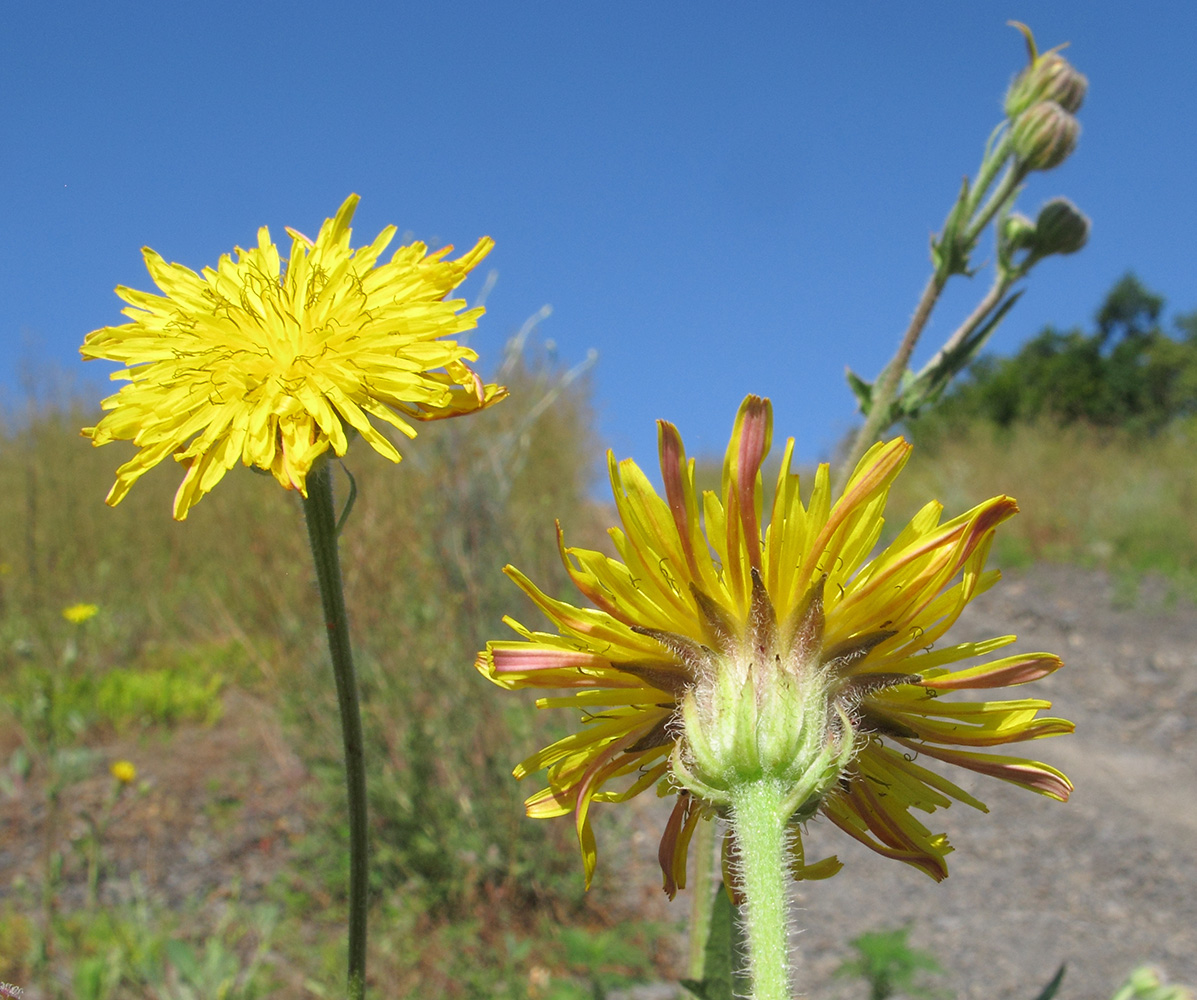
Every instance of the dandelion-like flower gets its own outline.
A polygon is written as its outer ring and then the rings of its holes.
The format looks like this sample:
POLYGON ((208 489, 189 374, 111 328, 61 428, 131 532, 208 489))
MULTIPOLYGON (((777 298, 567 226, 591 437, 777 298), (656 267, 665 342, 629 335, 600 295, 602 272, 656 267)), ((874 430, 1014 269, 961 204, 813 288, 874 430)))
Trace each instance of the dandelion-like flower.
POLYGON ((422 242, 399 248, 387 263, 377 262, 397 230, 390 225, 369 245, 352 250, 350 223, 359 199, 352 194, 312 240, 293 230, 290 257, 284 261, 265 226, 258 231, 258 246, 229 255, 199 274, 144 248, 146 266, 163 296, 118 286, 131 322, 90 332, 80 350, 84 358, 113 360, 127 366, 111 377, 131 382, 101 404, 108 414, 83 432, 97 445, 131 439, 140 451, 119 469, 107 502, 116 505, 140 476, 171 454, 188 470, 175 497, 174 515, 178 520, 238 462, 271 472, 282 485, 306 493, 306 477, 316 459, 330 449, 340 457, 348 447, 347 429, 359 433, 377 451, 397 463, 401 455, 370 419, 386 422, 410 438, 417 433, 406 418, 432 420, 471 412, 503 398, 505 389, 484 383, 464 362, 477 359, 473 350, 448 338, 474 327, 483 310, 446 297, 488 253, 494 242, 486 237, 458 260, 446 260, 450 246, 429 254, 422 242))
POLYGON ((97 605, 89 603, 78 603, 62 609, 62 615, 65 620, 73 624, 81 624, 89 620, 98 614, 99 609, 97 605))
POLYGON ((943 696, 955 691, 1004 687, 1038 680, 1062 666, 1054 654, 1033 653, 969 663, 1011 643, 1013 636, 938 646, 969 601, 995 584, 1000 574, 983 568, 996 526, 1018 510, 1012 498, 998 496, 942 524, 940 503, 931 502, 875 557, 888 490, 911 450, 901 438, 875 446, 863 457, 838 501, 832 503, 827 465, 820 467, 805 507, 792 466, 793 439, 785 447, 767 528, 763 525, 762 464, 771 444, 772 414, 770 402, 749 395, 740 408, 724 463, 721 494, 698 495, 677 429, 662 420, 658 428, 665 499, 631 460, 609 462, 615 502, 624 527, 609 530, 619 559, 559 543, 569 576, 595 608, 577 608, 546 595, 512 566, 505 570, 560 632, 534 632, 507 618, 521 640, 490 642, 476 663, 481 673, 505 688, 569 689, 537 705, 581 710, 582 728, 521 762, 516 777, 546 770, 548 784, 525 803, 532 818, 574 814, 589 883, 597 859, 589 811, 594 802, 624 801, 653 786, 677 800, 659 843, 666 892, 684 887, 687 846, 697 822, 724 811, 727 781, 787 771, 789 753, 819 758, 792 807, 792 871, 796 878, 827 878, 842 867, 836 857, 805 863, 799 827, 817 813, 880 854, 911 864, 938 880, 946 877, 949 842, 914 817, 959 801, 984 810, 982 802, 917 759, 948 762, 1065 801, 1072 787, 1061 771, 1032 760, 983 752, 985 748, 1071 732, 1071 722, 1039 716, 1044 700, 954 701, 943 696))
POLYGON ((114 779, 122 785, 126 785, 130 784, 136 780, 137 774, 136 768, 134 764, 127 760, 116 760, 110 766, 110 772, 114 779))

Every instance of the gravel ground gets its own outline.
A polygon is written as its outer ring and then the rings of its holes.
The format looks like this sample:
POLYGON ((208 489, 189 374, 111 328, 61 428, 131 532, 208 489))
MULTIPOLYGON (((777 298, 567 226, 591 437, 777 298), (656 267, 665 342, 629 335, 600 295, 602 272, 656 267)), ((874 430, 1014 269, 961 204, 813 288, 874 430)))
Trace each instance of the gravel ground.
POLYGON ((1051 713, 1076 721, 1076 734, 1032 743, 1027 752, 1068 772, 1077 790, 1066 805, 955 768, 952 778, 990 805, 987 815, 958 804, 931 817, 930 827, 947 831, 957 851, 949 859, 951 877, 939 885, 915 870, 876 855, 825 822, 810 824, 806 843, 810 859, 836 852, 847 867, 830 881, 797 885, 793 951, 800 992, 830 1000, 866 996, 862 983, 831 978, 853 937, 865 931, 911 925, 910 943, 933 953, 947 972, 935 984, 959 998, 1033 998, 1062 962, 1069 964, 1060 1000, 1107 1000, 1130 968, 1149 961, 1174 981, 1197 985, 1197 615, 1191 605, 1169 606, 1164 587, 1145 584, 1131 610, 1114 608, 1112 583, 1103 574, 1071 568, 1042 566, 1007 578, 970 608, 953 633, 963 639, 1018 633, 1017 650, 1058 652, 1067 667, 1026 692, 1055 702, 1051 713))

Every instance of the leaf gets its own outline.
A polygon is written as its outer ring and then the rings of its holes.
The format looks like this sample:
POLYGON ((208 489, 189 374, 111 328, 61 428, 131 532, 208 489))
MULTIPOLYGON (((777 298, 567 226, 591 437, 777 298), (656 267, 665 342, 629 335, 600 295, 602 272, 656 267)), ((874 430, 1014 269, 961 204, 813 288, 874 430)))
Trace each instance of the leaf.
POLYGON ((1062 963, 1050 981, 1038 995, 1034 1000, 1052 1000, 1058 991, 1065 975, 1066 969, 1066 963, 1062 963))
POLYGON ((952 380, 973 361, 990 336, 1023 294, 1021 290, 1006 298, 982 324, 951 350, 941 352, 915 376, 908 380, 904 377, 902 389, 894 404, 893 420, 897 421, 907 416, 916 416, 920 409, 936 402, 952 380))
POLYGON ((872 397, 873 387, 871 383, 866 382, 858 376, 850 369, 845 369, 845 373, 848 383, 858 402, 860 412, 867 417, 872 407, 872 397))
POLYGON ((970 191, 969 179, 964 177, 959 196, 945 222, 943 230, 939 237, 931 239, 931 257, 937 276, 942 283, 955 274, 969 275, 969 257, 977 241, 964 241, 960 232, 966 229, 970 220, 966 217, 970 191))
POLYGON ((746 947, 741 927, 735 916, 734 907, 726 891, 721 885, 716 891, 711 910, 709 934, 704 954, 703 980, 682 979, 679 983, 701 1000, 733 1000, 751 995, 751 983, 747 972, 746 947))

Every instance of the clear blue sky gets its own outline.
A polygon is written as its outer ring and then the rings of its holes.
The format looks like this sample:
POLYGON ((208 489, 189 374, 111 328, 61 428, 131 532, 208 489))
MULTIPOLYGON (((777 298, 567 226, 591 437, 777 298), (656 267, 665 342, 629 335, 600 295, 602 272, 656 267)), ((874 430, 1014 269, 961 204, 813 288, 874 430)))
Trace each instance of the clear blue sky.
MULTIPOLYGON (((1049 196, 1067 194, 1094 220, 1093 240, 1081 255, 1045 262, 992 346, 1008 352, 1045 325, 1086 324, 1109 285, 1131 268, 1177 312, 1197 309, 1197 4, 1088 2, 770 3, 267 3, 158 4, 124 1, 11 5, 0 38, 0 200, 0 384, 11 402, 22 357, 102 380, 108 370, 78 362, 77 347, 88 330, 120 321, 116 284, 152 289, 138 252, 144 244, 196 270, 255 237, 258 225, 314 231, 351 190, 362 195, 354 243, 368 242, 388 222, 429 241, 467 248, 483 233, 498 240, 488 264, 500 272, 476 341, 485 365, 527 316, 548 302, 555 311, 542 328, 567 364, 599 350, 596 380, 602 435, 620 454, 655 463, 655 417, 676 421, 692 451, 721 451, 740 397, 751 391, 774 397, 778 434, 795 436, 803 459, 824 456, 854 417, 843 366, 872 378, 892 351, 928 272, 927 241, 998 119, 1004 86, 1026 59, 1022 39, 1005 21, 1028 21, 1043 48, 1071 39, 1068 55, 1091 80, 1079 150, 1062 169, 1034 178, 1021 203, 1032 212, 1049 196)), ((928 335, 924 357, 983 290, 979 284, 948 300, 928 335)))

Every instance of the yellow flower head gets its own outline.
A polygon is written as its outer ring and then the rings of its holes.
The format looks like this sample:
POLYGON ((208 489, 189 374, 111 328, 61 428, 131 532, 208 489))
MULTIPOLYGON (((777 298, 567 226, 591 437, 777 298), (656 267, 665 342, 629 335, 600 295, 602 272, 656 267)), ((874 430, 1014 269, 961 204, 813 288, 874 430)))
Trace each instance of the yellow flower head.
POLYGON ((110 772, 115 779, 122 784, 130 784, 136 780, 137 772, 134 764, 126 760, 119 760, 112 763, 110 767, 110 772))
POLYGON ((874 446, 860 462, 839 500, 832 502, 827 465, 819 467, 807 506, 800 501, 798 476, 791 472, 793 439, 786 444, 767 527, 764 522, 761 468, 771 443, 772 413, 769 402, 750 395, 740 408, 724 463, 721 494, 695 492, 693 467, 672 424, 658 423, 664 499, 634 462, 609 460, 615 502, 624 527, 609 530, 620 559, 558 543, 570 577, 595 608, 586 610, 552 599, 510 565, 506 571, 560 632, 534 632, 507 618, 522 640, 491 642, 477 660, 479 671, 504 688, 573 689, 571 694, 540 699, 539 706, 579 709, 582 728, 519 764, 517 778, 545 769, 549 785, 526 800, 528 815, 540 818, 574 813, 589 883, 597 855, 589 815, 592 802, 625 800, 652 786, 677 800, 659 845, 666 892, 684 887, 687 846, 698 820, 713 817, 720 804, 681 788, 686 767, 703 755, 687 742, 690 706, 719 673, 744 662, 773 665, 778 682, 825 699, 809 717, 828 720, 823 737, 829 748, 844 747, 838 781, 795 810, 792 867, 796 878, 825 878, 841 868, 835 857, 806 865, 797 827, 817 812, 877 852, 915 866, 938 880, 947 876, 948 839, 927 829, 910 811, 932 812, 957 800, 984 810, 983 803, 915 758, 948 762, 1066 801, 1072 786, 1058 770, 1031 760, 982 752, 984 748, 1070 732, 1071 722, 1037 716, 1051 704, 1043 700, 955 701, 941 696, 957 690, 995 688, 1035 681, 1062 666, 1058 657, 1040 652, 954 667, 1011 643, 1014 636, 939 646, 968 601, 995 584, 1000 574, 983 568, 996 526, 1018 510, 1013 500, 1002 495, 942 524, 940 503, 931 502, 875 557, 888 491, 911 450, 901 438, 874 446))
POLYGON ((423 242, 399 248, 386 263, 376 264, 397 230, 390 225, 368 246, 350 249, 350 223, 359 199, 352 194, 312 240, 293 230, 290 258, 284 261, 265 226, 258 231, 258 246, 222 257, 217 267, 197 273, 143 249, 148 270, 164 296, 117 287, 131 322, 90 332, 80 350, 84 358, 102 358, 127 365, 111 377, 131 382, 102 403, 107 415, 83 432, 97 445, 131 439, 141 450, 120 468, 106 502, 115 506, 139 477, 170 454, 188 469, 173 503, 178 520, 238 462, 270 471, 283 486, 306 493, 305 479, 315 460, 329 449, 341 457, 349 444, 344 423, 392 461, 401 459, 392 442, 371 423, 371 416, 414 438, 415 430, 404 418, 431 420, 472 412, 503 398, 505 389, 484 383, 465 363, 478 357, 470 348, 446 338, 474 328, 483 308, 465 309, 465 301, 445 298, 489 252, 494 242, 485 238, 458 260, 445 260, 452 246, 429 254, 423 242))
POLYGON ((83 603, 79 603, 67 607, 62 610, 62 615, 64 619, 73 624, 82 624, 95 616, 99 610, 98 606, 94 604, 83 603))

